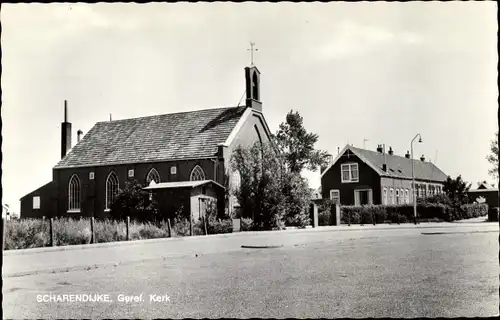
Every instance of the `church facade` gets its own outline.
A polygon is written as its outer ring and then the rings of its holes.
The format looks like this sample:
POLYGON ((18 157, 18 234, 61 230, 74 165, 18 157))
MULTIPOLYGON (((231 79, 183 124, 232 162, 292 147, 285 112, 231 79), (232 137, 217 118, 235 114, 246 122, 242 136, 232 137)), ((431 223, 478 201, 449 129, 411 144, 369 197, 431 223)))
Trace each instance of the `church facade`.
MULTIPOLYGON (((260 71, 253 65, 245 68, 246 94, 246 103, 242 106, 206 109, 138 118, 99 122, 81 139, 79 130, 77 144, 71 148, 71 125, 66 118, 67 108, 65 101, 65 119, 62 124, 61 145, 61 159, 53 168, 53 180, 21 198, 21 217, 82 216, 104 218, 109 215, 110 207, 119 189, 123 189, 126 182, 134 180, 146 187, 156 185, 155 189, 162 188, 169 189, 172 199, 162 199, 166 202, 174 203, 179 194, 191 195, 196 194, 198 198, 204 193, 209 197, 217 198, 219 206, 233 215, 238 202, 233 196, 223 197, 227 193, 225 189, 237 183, 238 175, 231 171, 230 161, 233 150, 239 146, 249 146, 258 141, 269 142, 271 134, 263 114, 260 98, 260 71), (185 191, 191 188, 191 192, 185 191)), ((196 211, 193 199, 187 199, 185 203, 193 203, 186 210, 196 211)))

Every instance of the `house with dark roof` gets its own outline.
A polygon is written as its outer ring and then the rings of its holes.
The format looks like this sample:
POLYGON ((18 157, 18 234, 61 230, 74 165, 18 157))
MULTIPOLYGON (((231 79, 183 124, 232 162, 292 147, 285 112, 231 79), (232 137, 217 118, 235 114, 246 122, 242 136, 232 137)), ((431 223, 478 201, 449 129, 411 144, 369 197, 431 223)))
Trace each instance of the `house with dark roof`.
POLYGON ((492 186, 488 186, 488 185, 485 181, 479 185, 477 189, 469 190, 466 192, 470 203, 477 202, 483 202, 487 204, 491 208, 499 207, 499 189, 492 186))
POLYGON ((408 151, 404 157, 395 155, 391 147, 387 154, 381 144, 375 151, 357 148, 351 145, 346 145, 342 151, 321 172, 321 182, 322 198, 336 201, 343 205, 393 204, 413 203, 412 193, 417 197, 425 197, 444 192, 442 188, 448 176, 432 163, 425 160, 423 156, 419 160, 411 159, 408 151), (415 191, 412 187, 412 166, 415 180, 415 191))
POLYGON ((21 217, 62 216, 85 216, 106 217, 119 189, 124 187, 126 181, 136 180, 148 190, 162 195, 159 201, 162 208, 177 206, 195 218, 200 215, 203 198, 216 198, 220 207, 232 214, 237 203, 233 196, 228 198, 225 189, 238 184, 238 174, 230 171, 230 158, 233 150, 239 145, 249 146, 258 141, 262 142, 269 141, 271 133, 262 112, 262 104, 260 100, 260 71, 254 65, 245 68, 246 92, 246 102, 244 106, 214 108, 129 119, 98 122, 81 139, 82 131, 78 131, 77 145, 71 146, 71 125, 67 118, 67 106, 65 100, 65 118, 62 124, 61 159, 53 168, 53 180, 21 198, 21 217))

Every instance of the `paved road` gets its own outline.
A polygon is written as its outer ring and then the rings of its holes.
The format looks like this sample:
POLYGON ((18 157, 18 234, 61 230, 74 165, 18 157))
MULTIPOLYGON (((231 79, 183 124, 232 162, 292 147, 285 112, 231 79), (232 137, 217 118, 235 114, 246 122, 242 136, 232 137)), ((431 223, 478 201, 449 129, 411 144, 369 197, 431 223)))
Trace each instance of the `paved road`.
POLYGON ((496 316, 499 312, 498 224, 478 224, 460 224, 405 226, 386 228, 378 227, 355 231, 332 231, 337 229, 273 233, 219 237, 209 237, 187 240, 151 242, 147 244, 30 254, 15 254, 4 256, 12 265, 17 259, 46 261, 47 257, 87 257, 90 262, 96 262, 91 257, 111 257, 108 262, 94 269, 4 278, 4 318, 106 318, 249 317, 422 317, 496 316), (68 294, 107 294, 113 302, 37 303, 37 294, 68 294), (138 295, 142 293, 144 301, 132 303, 118 302, 119 294, 138 295), (280 249, 242 249, 240 245, 283 244, 280 249), (168 295, 168 301, 158 302, 150 301, 150 294, 168 295), (111 262, 120 260, 128 263, 115 265, 111 262), (127 251, 134 257, 126 260, 127 251), (138 257, 144 258, 142 262, 136 262, 138 257))

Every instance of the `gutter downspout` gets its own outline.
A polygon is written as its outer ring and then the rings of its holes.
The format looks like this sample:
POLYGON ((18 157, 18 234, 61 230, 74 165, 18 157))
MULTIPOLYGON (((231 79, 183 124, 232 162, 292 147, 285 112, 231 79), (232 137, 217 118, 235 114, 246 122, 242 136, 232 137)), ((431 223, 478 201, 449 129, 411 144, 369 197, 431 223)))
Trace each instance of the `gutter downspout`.
POLYGON ((214 180, 212 181, 218 182, 217 179, 217 158, 210 158, 210 159, 214 164, 214 177, 213 175, 214 180))

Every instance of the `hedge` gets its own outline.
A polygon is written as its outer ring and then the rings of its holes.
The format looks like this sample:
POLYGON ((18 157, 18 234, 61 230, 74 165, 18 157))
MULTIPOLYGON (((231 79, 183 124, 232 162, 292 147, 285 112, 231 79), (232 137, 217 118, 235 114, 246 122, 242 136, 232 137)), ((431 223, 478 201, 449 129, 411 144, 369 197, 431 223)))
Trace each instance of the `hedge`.
MULTIPOLYGON (((414 206, 408 205, 379 205, 357 206, 341 206, 341 223, 346 224, 371 224, 375 222, 378 224, 387 222, 398 223, 402 223, 414 221, 414 206)), ((450 221, 472 218, 482 216, 488 215, 488 206, 485 204, 468 204, 458 207, 452 207, 448 205, 427 203, 419 203, 417 206, 418 220, 427 220, 450 221)), ((328 212, 322 212, 319 219, 319 223, 329 221, 328 212)))

